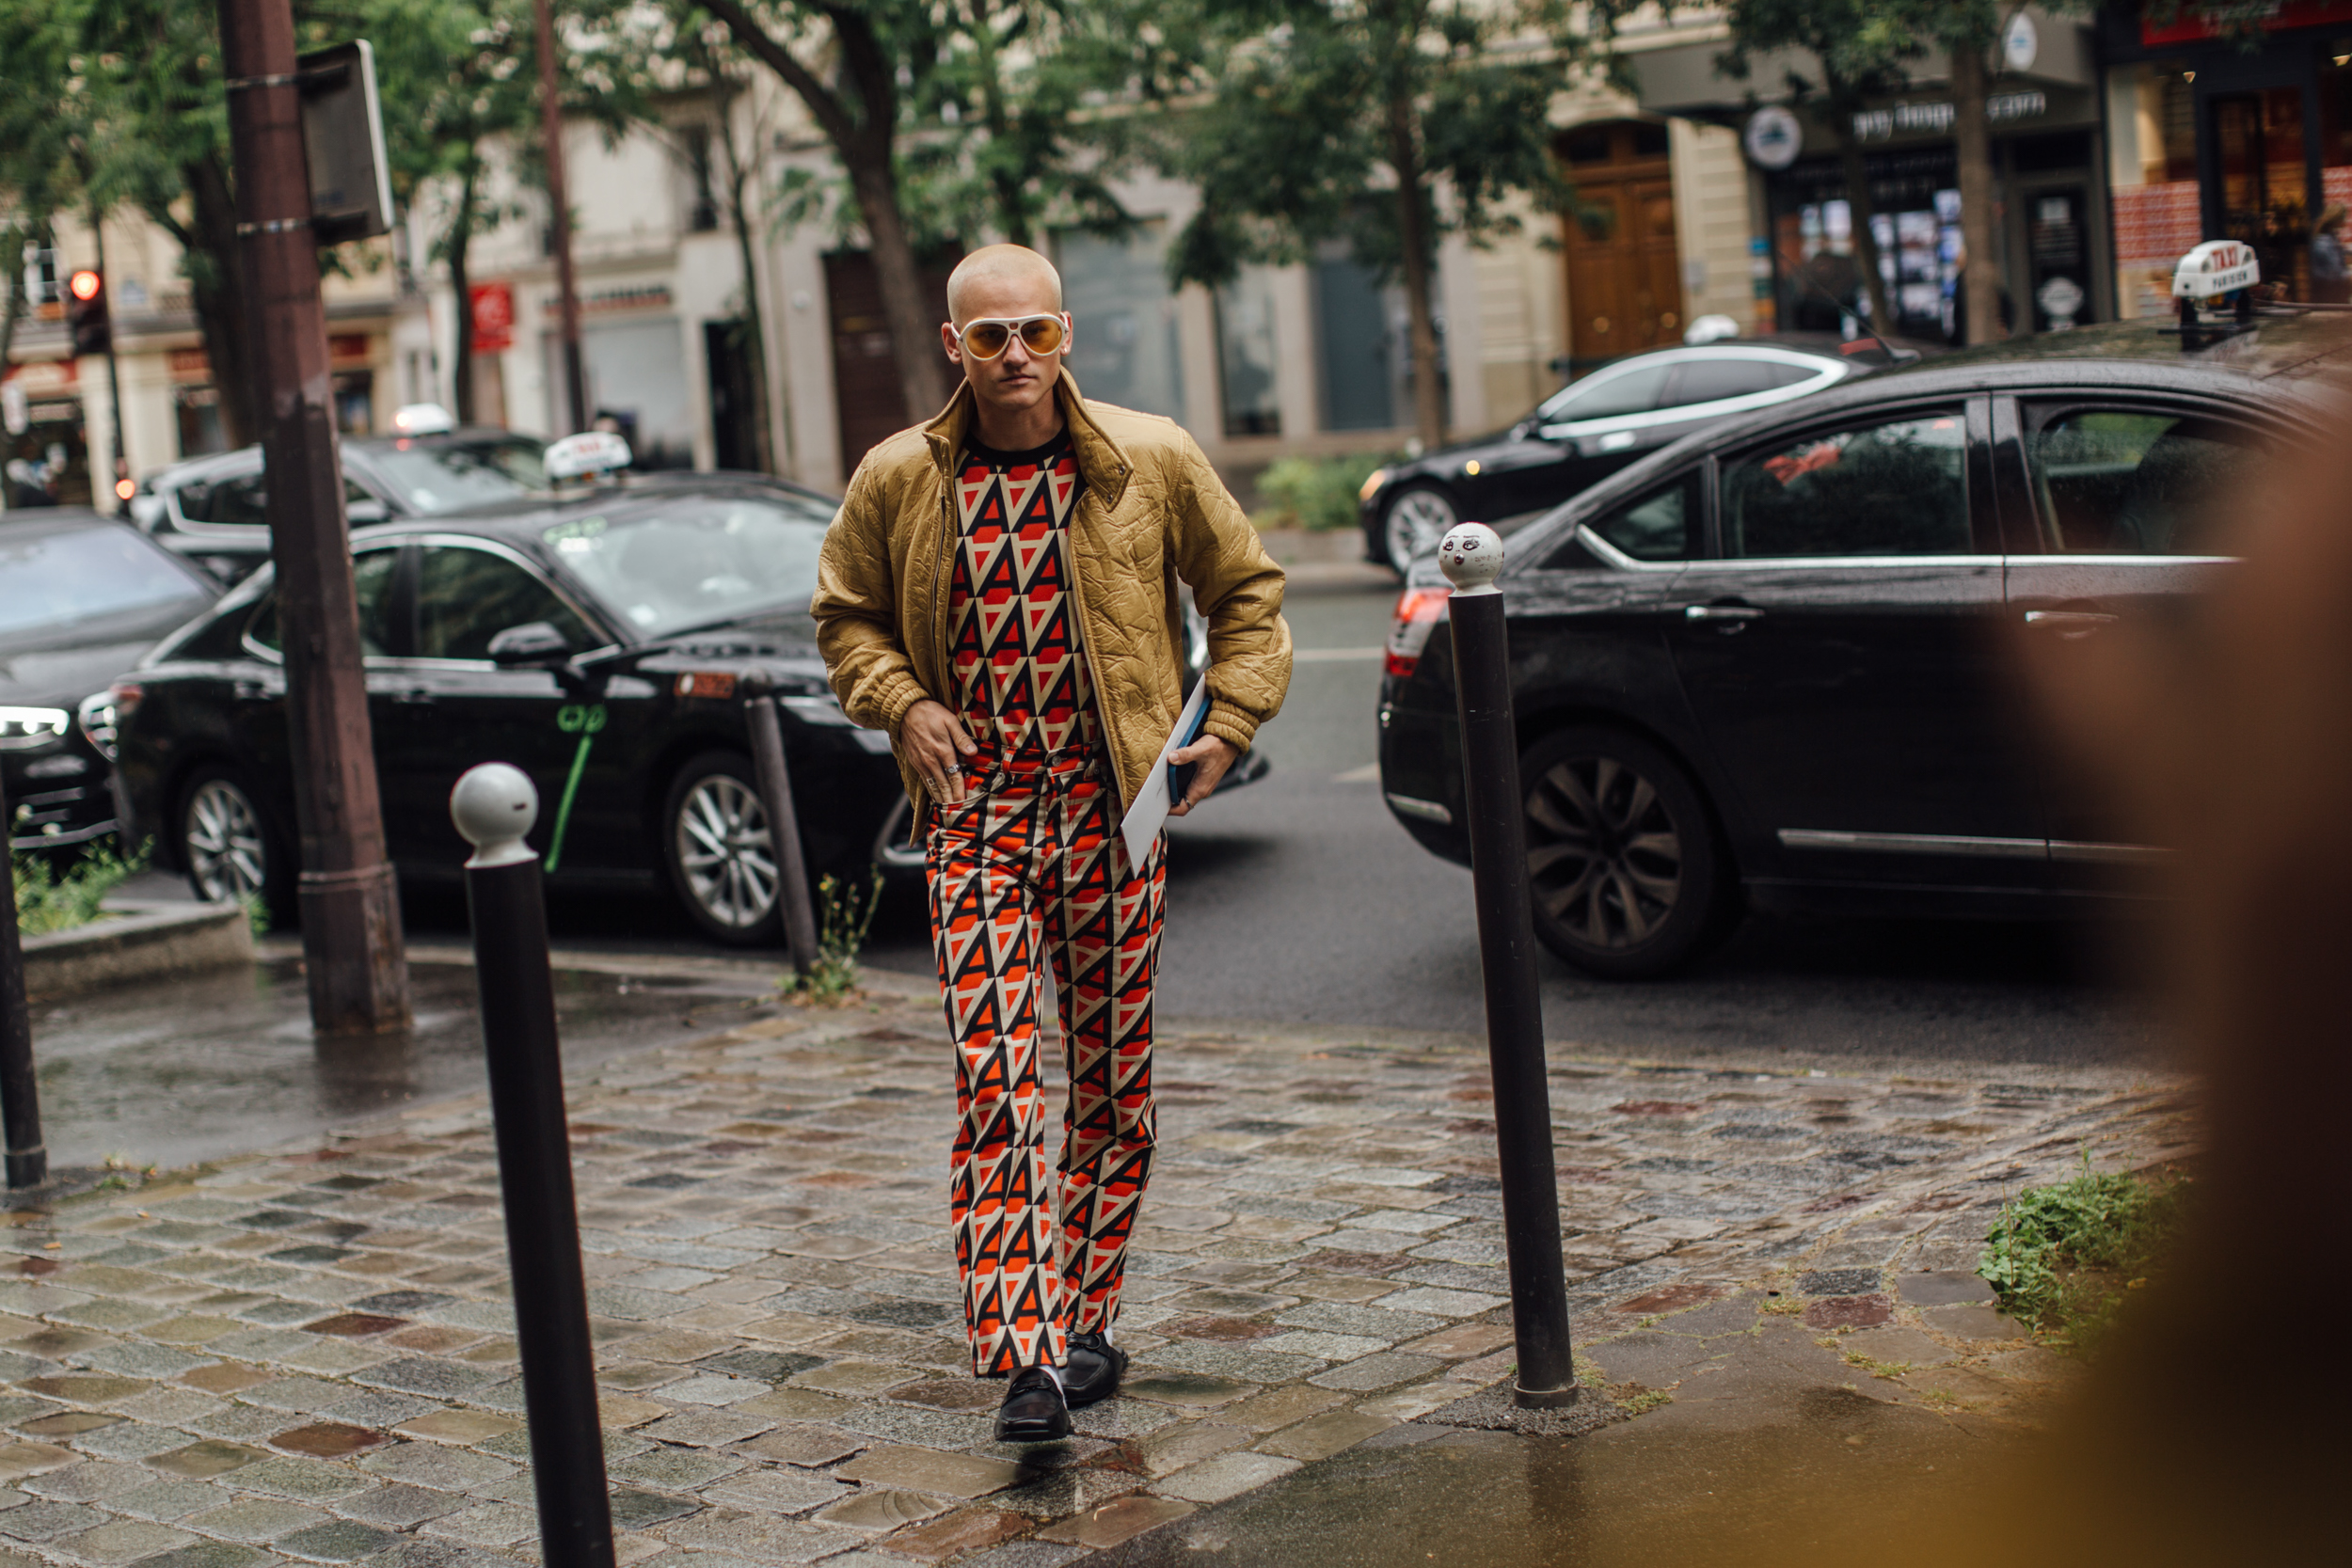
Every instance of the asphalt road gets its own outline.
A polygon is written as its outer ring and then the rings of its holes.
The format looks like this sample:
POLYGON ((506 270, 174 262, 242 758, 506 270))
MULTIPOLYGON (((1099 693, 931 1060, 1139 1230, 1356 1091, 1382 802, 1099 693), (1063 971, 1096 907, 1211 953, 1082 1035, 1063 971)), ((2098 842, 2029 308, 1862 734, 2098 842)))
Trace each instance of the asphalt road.
MULTIPOLYGON (((1386 812, 1375 774, 1376 694, 1392 588, 1296 586, 1287 606, 1300 657, 1285 710, 1260 736, 1274 770, 1264 781, 1220 797, 1170 828, 1170 890, 1159 1005, 1168 1016, 1367 1027, 1483 1029, 1470 873, 1422 851, 1386 812)), ((2127 968, 2136 932, 1963 922, 1750 921, 1730 942, 1691 973, 1663 982, 1597 983, 1546 956, 1543 993, 1548 1036, 1597 1053, 1691 1058, 1802 1053, 1887 1060, 2111 1064, 2157 1058, 2156 1031, 2113 974, 2127 968)), ((664 899, 569 900, 551 913, 558 943, 590 950, 716 953, 664 899)), ((877 967, 922 975, 932 964, 920 897, 893 895, 874 928, 866 958, 877 967)), ((462 895, 411 892, 405 903, 416 935, 447 941, 467 931, 462 895)))

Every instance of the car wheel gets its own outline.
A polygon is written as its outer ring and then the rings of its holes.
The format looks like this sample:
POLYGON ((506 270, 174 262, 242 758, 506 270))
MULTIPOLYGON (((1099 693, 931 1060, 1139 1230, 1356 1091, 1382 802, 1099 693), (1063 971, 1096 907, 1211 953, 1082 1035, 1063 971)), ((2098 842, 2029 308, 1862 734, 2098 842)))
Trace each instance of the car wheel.
POLYGON ((292 924, 295 916, 294 866, 284 847, 286 842, 259 803, 255 793, 240 775, 226 768, 209 767, 199 770, 183 793, 177 826, 188 879, 199 899, 210 902, 242 902, 258 897, 274 924, 292 924))
POLYGON ((661 820, 664 849, 673 887, 690 916, 710 937, 728 945, 772 946, 781 940, 780 867, 753 766, 748 758, 732 752, 712 752, 694 758, 679 770, 670 788, 661 820))
POLYGON ((1726 863, 1703 799, 1683 769, 1661 750, 1630 735, 1599 727, 1576 727, 1546 736, 1520 759, 1534 922, 1537 938, 1556 955, 1590 974, 1615 979, 1664 974, 1695 957, 1721 928, 1726 863))
POLYGON ((1449 493, 1433 484, 1420 483, 1405 486, 1390 502, 1384 515, 1383 541, 1389 564, 1402 575, 1415 557, 1428 552, 1462 519, 1449 493))

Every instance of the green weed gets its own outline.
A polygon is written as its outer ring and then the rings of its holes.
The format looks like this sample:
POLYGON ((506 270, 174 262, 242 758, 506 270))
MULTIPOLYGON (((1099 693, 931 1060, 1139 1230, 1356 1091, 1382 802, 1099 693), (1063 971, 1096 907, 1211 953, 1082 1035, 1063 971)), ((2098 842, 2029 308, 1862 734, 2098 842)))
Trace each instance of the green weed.
POLYGON ((145 867, 150 854, 147 846, 127 861, 109 847, 101 846, 85 854, 60 876, 45 856, 36 852, 19 852, 12 857, 12 879, 21 934, 37 935, 72 929, 98 919, 103 900, 125 879, 145 867))
POLYGON ((1323 459, 1290 457, 1274 462, 1259 477, 1255 487, 1268 505, 1252 518, 1259 528, 1298 527, 1312 530, 1341 530, 1359 525, 1359 490, 1374 470, 1391 459, 1372 453, 1323 459))
POLYGON ((1977 1272, 1994 1287, 2006 1311, 2047 1335, 2062 1336, 2079 1348, 2088 1348, 2110 1326, 2129 1290, 2153 1272, 2182 1222, 2186 1180, 2120 1173, 2102 1176, 2090 1170, 2086 1150, 2082 1174, 2063 1183, 2026 1190, 2004 1207, 1990 1231, 1977 1272))
POLYGON ((821 907, 818 961, 806 972, 790 977, 779 986, 783 993, 804 1005, 839 1006, 857 997, 858 958, 879 906, 883 879, 877 868, 863 892, 830 874, 819 879, 818 899, 821 907))

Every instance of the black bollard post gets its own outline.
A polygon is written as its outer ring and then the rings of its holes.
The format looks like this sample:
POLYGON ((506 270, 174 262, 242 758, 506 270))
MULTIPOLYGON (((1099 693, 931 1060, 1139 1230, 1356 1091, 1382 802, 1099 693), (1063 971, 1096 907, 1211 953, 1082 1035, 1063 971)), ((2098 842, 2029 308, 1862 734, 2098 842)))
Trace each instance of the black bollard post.
POLYGON ((779 879, 778 894, 788 945, 796 972, 803 976, 812 973, 818 958, 818 933, 810 896, 804 859, 771 678, 764 670, 754 668, 741 676, 738 687, 743 695, 755 767, 763 806, 769 821, 779 879))
POLYGON ((502 763, 469 768, 453 792, 451 811, 459 832, 476 847, 466 873, 508 1244, 510 1272, 544 1561, 548 1568, 613 1568, 614 1552, 568 1141, 539 857, 522 842, 537 816, 537 794, 527 774, 502 763))
MULTIPOLYGON (((41 1130, 29 1014, 13 878, 13 850, 8 851, 8 874, 0 879, 0 1131, 5 1132, 5 1181, 9 1189, 38 1187, 47 1180, 47 1158, 41 1130)), ((4 783, 0 783, 0 847, 8 843, 10 819, 4 783)))
POLYGON ((1504 562, 1501 539, 1483 524, 1466 523, 1450 531, 1440 545, 1441 566, 1454 589, 1448 607, 1454 654, 1469 829, 1470 837, 1518 1363, 1514 1402, 1526 1408, 1559 1408, 1576 1402, 1559 1224, 1558 1201, 1516 732, 1511 702, 1505 600, 1492 582, 1504 562))

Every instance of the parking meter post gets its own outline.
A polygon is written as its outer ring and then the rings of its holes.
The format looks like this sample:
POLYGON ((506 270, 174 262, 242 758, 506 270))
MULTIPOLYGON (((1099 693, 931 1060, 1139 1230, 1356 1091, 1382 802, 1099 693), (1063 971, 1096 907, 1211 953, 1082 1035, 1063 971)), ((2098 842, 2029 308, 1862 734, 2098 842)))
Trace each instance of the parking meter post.
MULTIPOLYGON (((8 1189, 38 1187, 47 1180, 47 1159, 41 1132, 28 1004, 15 899, 12 851, 8 854, 9 875, 0 879, 0 1132, 5 1133, 5 1175, 8 1189)), ((10 818, 4 784, 0 782, 0 840, 4 840, 10 818)))
POLYGON ((564 1105, 541 871, 537 855, 522 842, 538 815, 536 790, 520 768, 487 763, 467 771, 453 793, 451 810, 459 832, 475 847, 466 876, 507 1239, 512 1292, 543 1552, 547 1568, 613 1568, 614 1551, 564 1105))
POLYGON ((757 784, 775 852, 779 881, 778 893, 787 942, 796 972, 803 976, 812 973, 819 958, 818 932, 813 908, 771 676, 756 668, 745 673, 738 683, 744 699, 757 784))
POLYGON ((1514 1401, 1524 1408, 1558 1408, 1576 1402, 1560 1231, 1557 1191, 1516 731, 1510 695, 1505 601, 1492 581, 1502 566, 1502 543, 1491 530, 1471 522, 1449 531, 1440 546, 1441 566, 1455 588, 1449 603, 1462 739, 1466 810, 1471 847, 1518 1365, 1514 1401))

